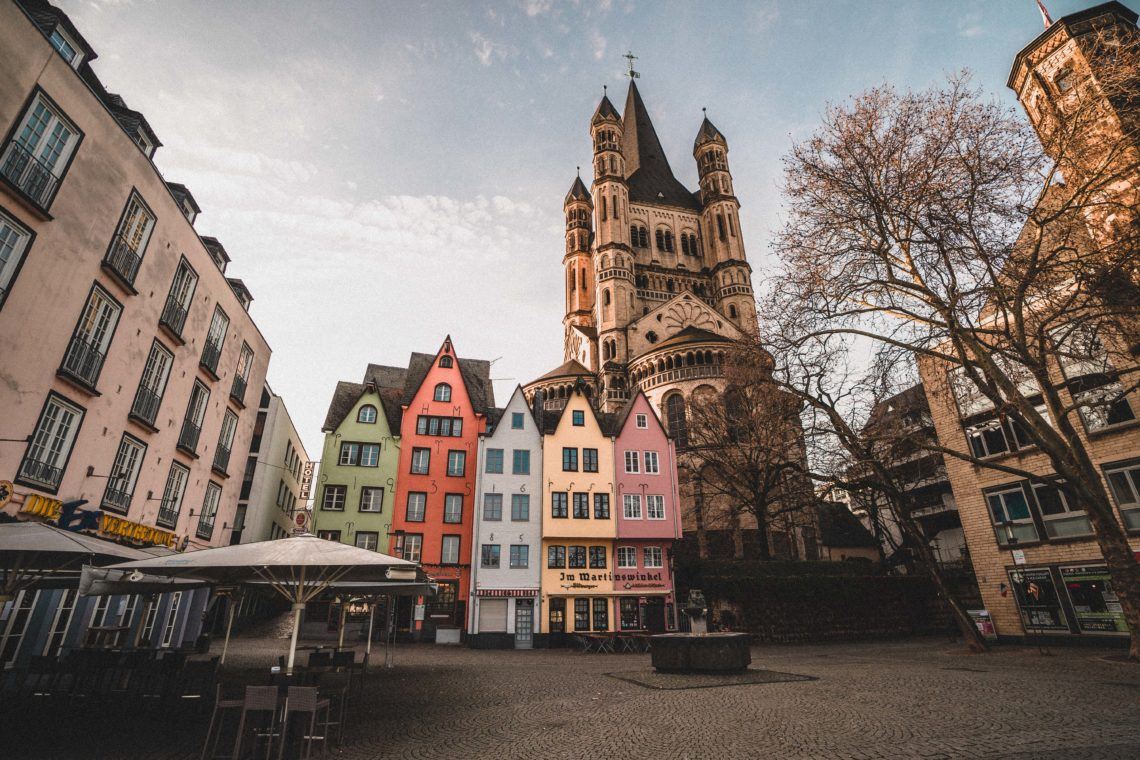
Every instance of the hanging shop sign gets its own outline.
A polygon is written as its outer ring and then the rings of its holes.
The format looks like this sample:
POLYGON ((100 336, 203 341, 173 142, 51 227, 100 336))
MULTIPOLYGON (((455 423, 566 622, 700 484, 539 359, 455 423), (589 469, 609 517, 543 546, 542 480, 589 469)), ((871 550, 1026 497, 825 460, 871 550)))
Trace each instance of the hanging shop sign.
POLYGON ((308 462, 303 466, 302 475, 299 491, 299 499, 306 502, 310 497, 311 487, 314 471, 314 466, 312 462, 308 462))
POLYGON ((1128 635, 1128 629, 1120 602, 1113 590, 1107 567, 1102 565, 1060 567, 1061 578, 1074 612, 1078 629, 1083 633, 1128 635))

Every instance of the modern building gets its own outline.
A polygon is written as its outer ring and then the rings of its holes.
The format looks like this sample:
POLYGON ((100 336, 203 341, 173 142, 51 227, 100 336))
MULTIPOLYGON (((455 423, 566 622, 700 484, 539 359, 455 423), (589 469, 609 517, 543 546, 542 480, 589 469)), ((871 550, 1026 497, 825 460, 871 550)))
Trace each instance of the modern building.
POLYGON ((543 504, 543 439, 520 386, 514 393, 504 409, 496 411, 491 429, 480 437, 471 566, 472 578, 467 643, 476 647, 532 648, 536 637, 543 634, 537 615, 541 575, 543 504))
POLYGON ((467 626, 467 602, 470 591, 470 565, 480 433, 484 433, 494 402, 487 361, 458 359, 449 336, 435 355, 413 354, 406 376, 401 441, 391 553, 419 563, 438 583, 437 596, 426 604, 424 620, 412 622, 420 635, 442 641, 458 640, 458 632, 467 626))
POLYGON ((614 631, 616 611, 614 607, 614 541, 617 535, 617 525, 613 510, 616 482, 612 422, 607 416, 597 414, 583 386, 575 387, 561 410, 543 415, 544 428, 542 466, 542 551, 543 555, 541 617, 553 643, 558 643, 564 633, 614 631))
POLYGON ((613 592, 615 599, 615 630, 659 633, 676 628, 676 606, 672 573, 672 544, 681 538, 681 521, 675 447, 645 393, 638 391, 614 418, 614 439, 616 539, 614 553, 613 592))
MULTIPOLYGON (((945 463, 982 596, 999 636, 1128 637, 1127 627, 1084 507, 1069 502, 1057 485, 948 457, 945 463)), ((1062 403, 1073 409, 1072 422, 1115 503, 1117 518, 1134 552, 1140 551, 1140 396, 1135 390, 1124 394, 1119 377, 1137 370, 1135 349, 1125 335, 1106 329, 1072 358, 1059 353, 1049 371, 1062 403)), ((1137 39, 1137 14, 1115 1, 1060 18, 1017 55, 1009 82, 1047 146, 1051 114, 1063 113, 1074 92, 1095 95, 1096 89, 1082 84, 1097 65, 1086 57, 1092 37, 1107 30, 1126 38, 1137 39)), ((1018 425, 968 384, 956 382, 953 369, 928 359, 919 363, 939 442, 975 457, 1037 475, 1053 475, 1052 464, 1018 425)), ((1093 238, 1107 233, 1095 211, 1086 221, 1093 238)), ((1112 104, 1105 104, 1105 128, 1118 124, 1112 104)), ((1029 223, 1015 252, 1039 234, 1029 223)), ((1031 399, 1037 382, 1027 381, 1019 390, 1031 399)), ((1132 193, 1135 186, 1115 186, 1104 192, 1132 193)), ((1066 192, 1055 184, 1049 192, 1066 192)))
MULTIPOLYGON (((692 150, 701 186, 693 192, 675 178, 638 87, 631 78, 622 114, 604 95, 589 124, 593 148, 593 180, 590 188, 578 176, 564 199, 565 233, 565 300, 563 364, 524 387, 536 410, 558 411, 581 387, 601 414, 617 413, 638 390, 643 391, 659 417, 665 421, 678 450, 681 479, 682 520, 686 534, 696 537, 702 553, 707 549, 706 531, 733 533, 729 547, 752 547, 759 533, 754 518, 702 489, 697 464, 684 454, 688 444, 688 410, 694 397, 723 397, 728 389, 725 370, 733 342, 757 331, 756 310, 737 199, 728 163, 728 140, 706 117, 700 125, 692 150)), ((800 546, 812 530, 810 514, 790 539, 800 546)))
POLYGON ((312 465, 283 400, 266 383, 261 391, 253 435, 244 468, 234 529, 230 537, 231 544, 269 540, 289 536, 297 527, 295 520, 297 511, 305 511, 307 494, 303 494, 306 484, 311 485, 312 465))
MULTIPOLYGON (((246 389, 263 387, 271 350, 247 311, 252 298, 242 282, 227 276, 228 255, 216 239, 201 237, 194 227, 199 207, 185 187, 167 183, 152 161, 161 143, 143 115, 104 87, 92 67, 96 52, 63 12, 43 0, 0 2, 0 349, 7 358, 0 387, 0 480, 10 481, 12 499, 1 510, 8 519, 56 520, 77 501, 94 533, 133 544, 182 548, 227 545, 236 517, 241 459, 253 436, 255 409, 246 389)), ((86 627, 121 622, 157 646, 176 646, 197 634, 207 593, 168 594, 149 606, 140 597, 76 600, 75 590, 25 591, 0 609, 5 664, 82 640, 86 627)))

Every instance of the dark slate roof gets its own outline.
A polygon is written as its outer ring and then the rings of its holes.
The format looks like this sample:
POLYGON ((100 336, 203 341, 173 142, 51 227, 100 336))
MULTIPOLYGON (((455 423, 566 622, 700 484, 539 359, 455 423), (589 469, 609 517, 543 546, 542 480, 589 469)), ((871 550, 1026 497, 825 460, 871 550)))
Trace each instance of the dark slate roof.
POLYGON ((623 121, 623 136, 622 153, 625 161, 630 201, 657 204, 665 204, 699 211, 701 207, 695 196, 674 177, 654 127, 635 83, 631 79, 623 121))
POLYGON ((534 382, 551 379, 565 377, 588 376, 592 376, 592 373, 580 363, 572 359, 543 375, 534 382))
POLYGON ((244 281, 239 278, 226 277, 227 281, 233 291, 240 301, 248 308, 248 304, 254 300, 252 295, 244 281))
POLYGON ((816 506, 820 529, 820 540, 823 545, 830 547, 877 547, 876 539, 859 520, 844 504, 835 502, 821 502, 816 506))
POLYGON ((188 202, 191 207, 197 213, 201 213, 201 209, 198 205, 187 187, 181 183, 171 182, 166 182, 168 188, 174 196, 177 201, 180 205, 184 202, 188 202))
POLYGON ((223 261, 227 263, 231 261, 231 259, 223 246, 217 238, 209 236, 201 236, 201 240, 212 256, 218 257, 223 261))
POLYGON ((702 145, 708 142, 719 141, 727 145, 727 142, 723 135, 711 122, 707 117, 704 118, 694 142, 694 151, 702 145))
POLYGON ((328 432, 336 429, 351 410, 365 390, 365 386, 362 384, 343 381, 338 381, 321 432, 328 432))
POLYGON ((143 114, 128 107, 122 97, 118 94, 108 93, 105 103, 118 122, 128 134, 133 136, 137 131, 141 129, 156 149, 162 145, 160 141, 143 114))
POLYGON ((568 203, 572 200, 583 200, 588 202, 592 201, 591 195, 581 179, 580 174, 575 180, 565 198, 565 203, 568 203))
POLYGON ((378 388, 378 392, 381 398, 384 413, 392 435, 399 435, 401 431, 402 411, 402 397, 403 393, 402 389, 396 388, 378 388))
MULTIPOLYGON (((474 408, 477 412, 485 414, 495 406, 493 388, 490 378, 490 362, 485 360, 458 359, 459 368, 474 408)), ((436 358, 435 354, 412 353, 410 359, 404 382, 403 404, 411 402, 436 358)))
POLYGON ((364 378, 364 382, 370 382, 382 389, 394 389, 402 391, 404 386, 406 373, 405 368, 374 364, 370 363, 367 367, 364 378))
POLYGON ((48 38, 57 25, 63 27, 64 32, 76 42, 82 49, 85 59, 89 61, 97 57, 97 54, 64 12, 44 0, 17 0, 38 28, 48 38))
POLYGON ((591 124, 595 124, 605 119, 611 119, 618 120, 621 118, 607 95, 604 94, 591 120, 591 124))
POLYGON ((654 346, 645 353, 657 350, 693 343, 716 342, 731 343, 731 339, 713 332, 693 326, 688 326, 664 341, 654 346))

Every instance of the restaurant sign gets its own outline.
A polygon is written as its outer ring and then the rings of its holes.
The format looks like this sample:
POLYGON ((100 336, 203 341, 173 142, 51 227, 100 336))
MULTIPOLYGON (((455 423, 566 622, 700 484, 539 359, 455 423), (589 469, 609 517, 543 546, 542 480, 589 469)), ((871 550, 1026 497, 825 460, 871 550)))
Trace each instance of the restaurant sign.
POLYGON ((660 588, 665 581, 662 572, 605 572, 601 573, 589 572, 558 572, 558 579, 563 589, 589 589, 596 588, 599 584, 616 582, 623 583, 626 589, 645 588, 660 588))
MULTIPOLYGON (((101 512, 98 517, 97 532, 109 536, 126 539, 148 545, 161 545, 173 548, 176 542, 176 535, 172 532, 128 520, 101 512)), ((20 513, 36 516, 55 521, 60 519, 63 513, 63 505, 61 501, 37 494, 27 494, 20 513)))

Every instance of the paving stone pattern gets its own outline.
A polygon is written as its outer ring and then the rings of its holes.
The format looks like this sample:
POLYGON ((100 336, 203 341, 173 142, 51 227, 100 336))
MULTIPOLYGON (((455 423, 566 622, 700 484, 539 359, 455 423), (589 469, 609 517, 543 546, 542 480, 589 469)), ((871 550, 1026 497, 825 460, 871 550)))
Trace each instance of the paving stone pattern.
MULTIPOLYGON (((357 701, 343 751, 329 755, 338 758, 502 758, 912 758, 1140 758, 1140 666, 1103 661, 1101 653, 1084 649, 1054 650, 1052 657, 1041 657, 1035 650, 1005 648, 989 656, 966 656, 941 638, 897 642, 756 647, 752 667, 810 676, 817 680, 660 691, 617 680, 606 673, 648 669, 648 655, 584 655, 563 650, 518 652, 408 645, 398 647, 393 670, 373 671, 363 697, 357 701)), ((10 715, 0 730, 0 758, 97 758, 184 759, 196 757, 206 719, 156 715, 106 704, 107 715, 96 726, 39 709, 12 731, 10 715)), ((280 640, 237 640, 230 652, 235 665, 269 664, 283 649, 280 640)))

